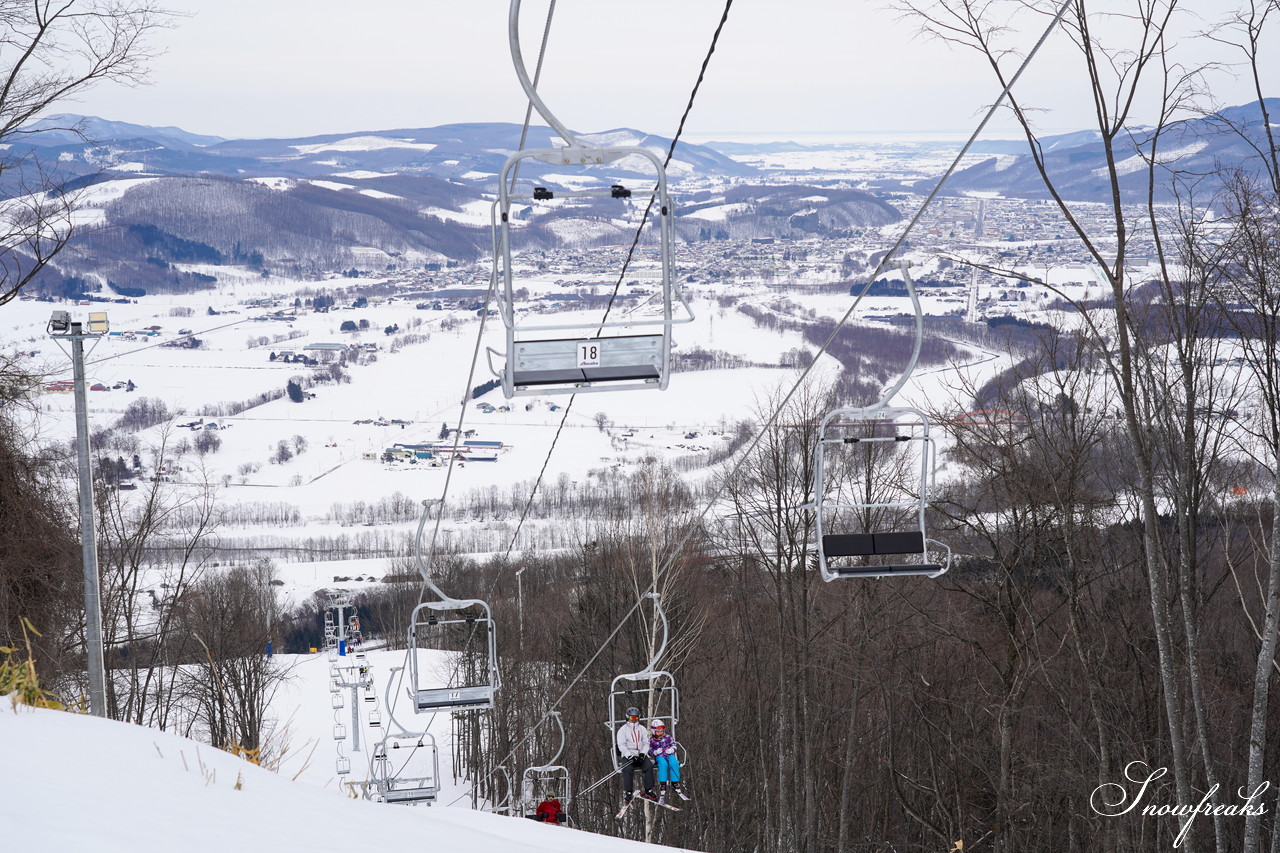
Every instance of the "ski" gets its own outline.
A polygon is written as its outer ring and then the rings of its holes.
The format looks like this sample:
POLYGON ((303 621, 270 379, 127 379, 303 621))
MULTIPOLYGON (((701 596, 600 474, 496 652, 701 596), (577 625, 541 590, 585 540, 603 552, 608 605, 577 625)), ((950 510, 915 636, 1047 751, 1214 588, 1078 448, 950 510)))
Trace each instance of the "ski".
POLYGON ((633 801, 644 801, 677 812, 681 811, 681 808, 661 801, 658 799, 651 799, 642 795, 637 795, 625 803, 616 815, 616 819, 622 819, 633 801))
POLYGON ((640 799, 658 806, 674 811, 681 811, 681 808, 664 802, 660 799, 654 798, 653 799, 640 795, 635 798, 640 799))

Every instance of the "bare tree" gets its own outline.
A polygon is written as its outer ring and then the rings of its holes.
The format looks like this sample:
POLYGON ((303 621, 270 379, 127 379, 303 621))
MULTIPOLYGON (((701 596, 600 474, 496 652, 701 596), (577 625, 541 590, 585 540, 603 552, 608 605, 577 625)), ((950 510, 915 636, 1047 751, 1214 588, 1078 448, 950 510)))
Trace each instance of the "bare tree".
MULTIPOLYGON (((202 575, 216 526, 214 489, 209 485, 196 489, 176 489, 157 478, 126 498, 118 490, 100 490, 98 497, 105 642, 113 676, 108 682, 108 710, 111 717, 165 729, 179 716, 178 665, 189 662, 197 652, 179 618, 181 603, 202 575)), ((158 469, 178 460, 167 447, 167 430, 154 450, 158 469)))
POLYGON ((74 0, 0 0, 0 29, 4 49, 0 56, 0 143, 5 149, 0 161, 0 173, 6 185, 0 236, 0 305, 9 301, 64 249, 72 235, 71 215, 77 196, 61 190, 55 164, 43 164, 21 143, 32 121, 101 80, 134 85, 143 81, 149 61, 156 55, 146 42, 155 30, 167 26, 171 14, 147 0, 99 0, 85 3, 74 0))
POLYGON ((267 655, 267 644, 273 640, 281 617, 275 589, 275 569, 269 560, 260 560, 250 567, 235 567, 223 573, 211 574, 202 579, 186 597, 181 609, 182 624, 199 646, 203 656, 195 666, 185 671, 188 692, 196 704, 198 717, 214 746, 225 749, 235 747, 250 751, 261 751, 266 745, 267 705, 287 673, 267 655))
POLYGON ((15 417, 26 402, 26 391, 37 381, 9 356, 0 355, 0 646, 21 647, 23 638, 22 620, 27 618, 40 634, 32 637, 33 649, 48 686, 56 688, 64 669, 74 669, 75 629, 81 622, 82 605, 79 545, 74 534, 76 522, 68 510, 74 504, 59 479, 58 458, 32 440, 22 418, 15 417))

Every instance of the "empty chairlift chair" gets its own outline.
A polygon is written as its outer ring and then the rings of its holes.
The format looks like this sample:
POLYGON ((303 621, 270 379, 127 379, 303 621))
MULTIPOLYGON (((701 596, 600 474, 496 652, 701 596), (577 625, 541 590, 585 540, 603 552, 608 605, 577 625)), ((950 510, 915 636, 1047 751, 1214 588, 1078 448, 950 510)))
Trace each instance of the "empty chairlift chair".
POLYGON ((375 745, 369 783, 366 787, 366 796, 376 801, 397 804, 433 803, 436 799, 439 789, 439 759, 436 741, 429 732, 401 732, 387 737, 375 745))
POLYGON ((838 409, 825 416, 815 452, 815 477, 819 491, 815 516, 820 570, 825 581, 839 578, 920 575, 935 577, 945 572, 950 560, 950 549, 927 537, 925 525, 928 491, 932 481, 934 452, 927 417, 916 408, 887 408, 838 409), (827 478, 835 448, 848 448, 854 444, 863 455, 880 456, 879 462, 860 459, 858 467, 866 471, 885 470, 886 480, 879 488, 864 483, 856 496, 848 491, 829 497, 827 478), (910 455, 915 454, 919 477, 910 489, 891 481, 899 468, 913 467, 910 455), (828 532, 834 522, 840 532, 828 532))
MULTIPOLYGON (((673 281, 672 258, 674 209, 668 192, 665 165, 650 149, 630 146, 596 146, 584 144, 548 109, 530 80, 520 49, 519 32, 520 0, 510 0, 508 29, 509 43, 515 71, 531 105, 564 142, 564 147, 519 151, 507 159, 499 175, 498 199, 494 202, 494 262, 493 281, 499 313, 505 329, 505 352, 489 351, 491 369, 500 380, 504 396, 667 388, 673 324, 692 321, 694 315, 673 281), (534 187, 530 193, 515 194, 512 177, 525 160, 550 165, 558 172, 574 169, 634 173, 652 167, 656 185, 652 215, 657 238, 661 301, 650 314, 613 319, 602 317, 599 322, 551 323, 517 322, 517 306, 512 241, 516 201, 522 210, 563 202, 599 198, 623 211, 632 191, 620 183, 602 181, 599 188, 554 192, 544 187, 534 187), (504 360, 500 369, 492 367, 494 355, 504 360), (683 316, 675 317, 675 305, 680 304, 683 316)), ((617 283, 626 269, 619 267, 617 283)))
POLYGON ((484 710, 493 707, 495 694, 499 687, 495 628, 488 605, 481 600, 446 600, 421 603, 413 610, 409 630, 409 664, 411 684, 408 690, 415 712, 484 710), (480 656, 479 667, 469 666, 464 659, 450 664, 427 660, 427 653, 434 650, 450 652, 456 655, 476 654, 480 656))
POLYGON ((926 511, 935 472, 935 449, 927 414, 916 407, 888 405, 913 372, 923 340, 923 315, 913 283, 907 271, 908 263, 900 266, 915 311, 916 327, 915 349, 906 370, 874 406, 839 408, 827 414, 821 421, 814 459, 814 509, 819 566, 823 579, 917 575, 935 577, 948 570, 952 553, 948 547, 926 536, 926 511), (854 455, 846 469, 834 464, 840 456, 854 455), (865 477, 855 482, 848 471, 857 471, 865 477))
MULTIPOLYGON (((597 147, 577 145, 569 147, 520 151, 508 159, 499 177, 499 197, 496 204, 495 268, 497 308, 505 329, 505 352, 489 349, 491 370, 501 381, 505 397, 547 394, 666 388, 668 384, 673 325, 691 322, 694 315, 673 280, 671 252, 674 213, 661 160, 650 150, 637 147, 597 147), (532 322, 527 314, 521 317, 512 247, 513 205, 518 201, 523 209, 536 209, 537 203, 560 199, 610 198, 626 201, 632 193, 620 184, 555 193, 537 186, 530 194, 512 194, 508 189, 511 172, 518 163, 530 159, 563 167, 607 165, 625 159, 631 164, 645 162, 656 172, 657 199, 653 209, 658 246, 657 284, 661 287, 660 299, 652 311, 639 317, 618 305, 613 319, 570 322, 532 322), (501 368, 493 367, 494 355, 504 359, 501 368)), ((623 268, 605 271, 613 278, 623 276, 623 268)))

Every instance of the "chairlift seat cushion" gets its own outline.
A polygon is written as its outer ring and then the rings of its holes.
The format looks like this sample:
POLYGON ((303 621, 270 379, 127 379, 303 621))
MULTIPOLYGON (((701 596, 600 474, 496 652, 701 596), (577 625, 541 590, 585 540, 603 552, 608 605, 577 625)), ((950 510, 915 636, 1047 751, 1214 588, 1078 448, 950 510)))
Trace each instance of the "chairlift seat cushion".
POLYGON ((916 530, 906 532, 886 532, 874 534, 876 554, 920 554, 925 552, 924 534, 916 530))
POLYGON ((652 364, 635 364, 637 365, 609 366, 583 368, 582 372, 587 381, 596 381, 657 380, 661 377, 656 366, 652 364))
POLYGON ((822 541, 823 552, 828 558, 837 557, 871 556, 875 554, 874 535, 866 533, 856 534, 834 534, 824 535, 822 541))
POLYGON ((836 567, 828 567, 831 573, 843 578, 923 575, 934 576, 941 573, 943 569, 942 564, 926 563, 916 563, 914 564, 880 565, 867 565, 836 567))
POLYGON ((529 386, 582 382, 586 380, 582 368, 573 368, 569 369, 543 370, 517 370, 513 375, 513 380, 516 385, 529 386))

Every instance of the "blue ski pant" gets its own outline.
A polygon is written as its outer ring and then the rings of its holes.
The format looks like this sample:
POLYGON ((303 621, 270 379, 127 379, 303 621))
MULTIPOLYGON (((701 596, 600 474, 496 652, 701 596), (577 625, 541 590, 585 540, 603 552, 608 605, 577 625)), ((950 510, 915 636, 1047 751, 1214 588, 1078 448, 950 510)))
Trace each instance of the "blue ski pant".
POLYGON ((680 764, 675 754, 670 755, 660 755, 655 757, 657 768, 657 778, 659 783, 676 782, 680 782, 680 764))

